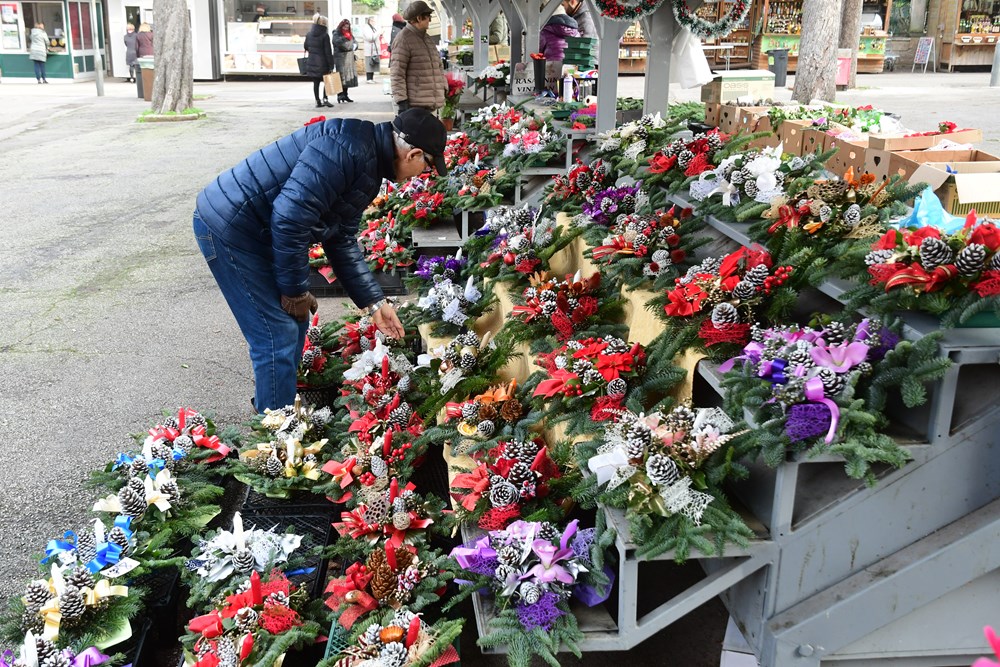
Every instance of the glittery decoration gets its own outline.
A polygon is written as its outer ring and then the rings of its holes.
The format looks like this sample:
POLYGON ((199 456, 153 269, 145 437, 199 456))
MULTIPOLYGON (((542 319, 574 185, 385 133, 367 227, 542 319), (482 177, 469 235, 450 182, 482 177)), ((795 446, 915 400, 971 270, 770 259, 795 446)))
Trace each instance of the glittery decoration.
POLYGON ((556 620, 566 613, 557 606, 560 600, 560 595, 549 592, 542 595, 537 603, 530 605, 522 603, 517 603, 517 615, 522 626, 529 631, 535 628, 541 628, 549 632, 556 620))
POLYGON ((827 433, 831 423, 831 416, 829 408, 821 403, 802 403, 791 406, 788 412, 785 427, 785 433, 793 443, 804 441, 827 433))

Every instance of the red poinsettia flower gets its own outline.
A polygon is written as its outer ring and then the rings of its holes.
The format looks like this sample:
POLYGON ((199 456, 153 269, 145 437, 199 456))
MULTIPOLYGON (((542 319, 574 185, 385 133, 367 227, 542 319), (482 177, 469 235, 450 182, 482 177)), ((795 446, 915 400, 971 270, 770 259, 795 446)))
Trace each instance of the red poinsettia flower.
POLYGON ((658 152, 649 159, 649 173, 663 173, 672 169, 677 164, 677 156, 665 156, 662 152, 658 152))
POLYGON ((872 250, 892 250, 896 248, 897 245, 899 230, 891 229, 886 231, 880 239, 872 245, 872 250))
POLYGON ((690 316, 699 311, 701 307, 701 303, 708 295, 702 288, 692 282, 667 293, 669 303, 665 305, 664 309, 667 315, 674 316, 690 316))
POLYGON ((596 368, 601 374, 604 379, 609 382, 619 377, 621 372, 631 372, 634 361, 633 354, 627 353, 621 354, 613 354, 603 355, 599 357, 596 364, 596 368))

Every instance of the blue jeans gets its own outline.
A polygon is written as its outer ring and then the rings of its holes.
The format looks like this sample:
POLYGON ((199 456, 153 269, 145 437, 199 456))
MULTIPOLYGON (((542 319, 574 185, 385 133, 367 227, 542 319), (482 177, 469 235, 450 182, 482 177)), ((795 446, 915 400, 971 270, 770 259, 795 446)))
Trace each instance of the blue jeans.
POLYGON ((198 245, 238 324, 249 346, 255 381, 255 407, 260 412, 293 404, 297 388, 297 371, 309 322, 297 322, 281 308, 281 294, 277 285, 272 262, 267 258, 232 247, 215 237, 196 211, 193 217, 193 228, 198 245))
POLYGON ((37 80, 46 80, 46 74, 45 69, 46 63, 42 61, 33 60, 34 69, 35 75, 37 80))

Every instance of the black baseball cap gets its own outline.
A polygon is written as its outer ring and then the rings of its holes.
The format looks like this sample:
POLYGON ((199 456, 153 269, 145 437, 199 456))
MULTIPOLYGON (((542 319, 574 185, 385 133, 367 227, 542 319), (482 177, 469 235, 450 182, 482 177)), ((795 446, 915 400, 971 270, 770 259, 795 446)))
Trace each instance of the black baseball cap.
POLYGON ((440 120, 427 110, 422 108, 410 108, 398 115, 392 122, 393 127, 402 137, 404 141, 414 147, 421 149, 424 153, 432 158, 438 175, 443 176, 447 174, 447 170, 444 158, 444 152, 447 141, 447 132, 440 120))

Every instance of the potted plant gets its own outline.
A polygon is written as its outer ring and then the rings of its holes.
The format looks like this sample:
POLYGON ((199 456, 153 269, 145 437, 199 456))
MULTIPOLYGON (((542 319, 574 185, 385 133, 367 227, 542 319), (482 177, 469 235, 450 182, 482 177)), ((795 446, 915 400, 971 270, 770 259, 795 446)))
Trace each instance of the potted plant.
POLYGON ((465 87, 464 81, 460 78, 449 73, 446 77, 448 86, 448 90, 445 97, 445 103, 441 113, 441 119, 447 131, 452 131, 460 97, 465 87))

